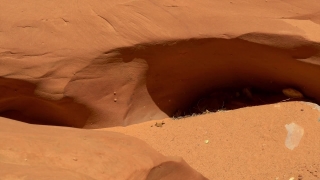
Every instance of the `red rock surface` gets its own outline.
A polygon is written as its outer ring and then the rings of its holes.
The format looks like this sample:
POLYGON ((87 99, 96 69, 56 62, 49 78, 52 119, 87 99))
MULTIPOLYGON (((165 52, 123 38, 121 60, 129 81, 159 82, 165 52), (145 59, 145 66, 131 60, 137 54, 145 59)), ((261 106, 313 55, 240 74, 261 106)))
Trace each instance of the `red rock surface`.
MULTIPOLYGON (((299 100, 320 102, 320 34, 320 5, 317 0, 304 1, 294 0, 266 0, 262 1, 250 0, 215 1, 167 0, 163 1, 89 0, 54 1, 46 2, 37 0, 7 1, 0 0, 0 116, 7 118, 1 120, 7 129, 13 128, 12 119, 33 124, 54 125, 90 129, 95 129, 119 126, 137 127, 134 131, 140 131, 140 126, 128 126, 138 123, 208 111, 214 111, 281 102, 291 100, 281 94, 283 88, 294 88, 303 94, 305 98, 299 100)), ((62 164, 43 169, 43 173, 59 172, 63 176, 82 178, 72 167, 68 167, 72 172, 59 170, 62 164)), ((96 134, 94 130, 75 130, 68 128, 45 127, 42 131, 73 132, 96 134)), ((12 163, 7 166, 7 173, 19 168, 22 174, 34 173, 12 163)), ((199 171, 213 178, 222 177, 223 169, 219 170, 218 174, 211 174, 202 168, 194 167, 199 171)), ((45 140, 35 138, 28 142, 39 141, 39 147, 54 146, 45 140)), ((227 128, 220 132, 221 139, 226 139, 233 134, 227 128)), ((12 136, 7 136, 6 144, 12 139, 20 137, 14 128, 12 136)), ((250 172, 258 171, 258 167, 254 163, 249 165, 250 172)), ((64 147, 66 152, 52 152, 59 154, 67 154, 75 149, 64 147)), ((21 128, 33 129, 34 126, 18 123, 21 128)), ((182 160, 176 167, 189 168, 182 160)), ((189 124, 189 134, 193 136, 194 125, 189 124)), ((37 169, 42 160, 27 168, 37 169)), ((57 132, 47 138, 62 138, 57 132)), ((165 155, 181 155, 173 150, 165 155)), ((152 176, 158 177, 158 171, 153 171, 152 176)), ((90 168, 90 162, 81 164, 90 168)), ((23 148, 19 144, 14 144, 15 148, 23 148)), ((23 152, 18 151, 16 156, 22 156, 23 152)), ((294 116, 295 110, 287 109, 294 116)), ((245 127, 239 125, 233 128, 240 129, 245 127)), ((163 155, 160 162, 167 162, 163 155)), ((267 109, 263 112, 267 115, 271 110, 267 109)), ((318 124, 312 124, 315 129, 319 128, 318 124)), ((82 147, 78 142, 74 142, 76 146, 82 147)), ((200 116, 208 120, 210 116, 200 116)), ((73 141, 70 137, 65 143, 73 141)), ((145 166, 150 169, 156 165, 145 166)), ((320 131, 313 129, 312 134, 320 131)), ((245 116, 238 121, 245 121, 245 116)), ((89 148, 95 149, 98 144, 89 148)), ((225 153, 229 158, 234 156, 225 153)), ((171 171, 166 169, 162 174, 171 171)), ((268 178, 268 174, 260 176, 268 178)), ((101 178, 94 175, 93 179, 101 178)), ((156 157, 150 154, 150 159, 156 157)), ((232 118, 225 115, 225 119, 232 118)), ((210 163, 203 166, 210 167, 210 163)), ((247 108, 242 111, 252 110, 247 108)))
MULTIPOLYGON (((319 3, 312 1, 306 3, 298 1, 203 1, 199 2, 189 1, 104 1, 96 0, 60 1, 56 0, 49 3, 41 1, 5 1, 1 3, 0 50, 1 63, 0 76, 13 80, 22 80, 34 84, 34 94, 45 99, 60 100, 67 97, 85 106, 91 113, 88 118, 67 123, 63 125, 90 128, 98 128, 119 125, 127 125, 154 119, 160 119, 172 114, 179 108, 183 108, 201 96, 217 88, 244 86, 255 86, 265 89, 280 90, 285 87, 293 86, 309 96, 320 99, 318 78, 320 74, 319 61, 319 3)), ((9 90, 13 83, 5 83, 9 90)), ((22 111, 23 107, 18 107, 16 111, 22 111)), ((6 95, 13 98, 18 95, 6 95)), ((74 106, 68 109, 75 110, 74 106)))

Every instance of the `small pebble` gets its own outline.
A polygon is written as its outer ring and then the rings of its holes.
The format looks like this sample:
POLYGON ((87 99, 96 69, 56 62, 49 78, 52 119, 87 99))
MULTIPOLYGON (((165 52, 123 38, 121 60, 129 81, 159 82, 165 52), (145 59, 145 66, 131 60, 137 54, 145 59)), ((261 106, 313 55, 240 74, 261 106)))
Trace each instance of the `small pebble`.
POLYGON ((114 102, 117 102, 117 99, 115 97, 114 102))
POLYGON ((290 98, 302 98, 304 97, 302 93, 295 89, 291 88, 286 88, 288 89, 283 89, 282 91, 284 95, 290 98))
POLYGON ((157 127, 161 127, 166 123, 162 122, 156 122, 155 125, 157 127))

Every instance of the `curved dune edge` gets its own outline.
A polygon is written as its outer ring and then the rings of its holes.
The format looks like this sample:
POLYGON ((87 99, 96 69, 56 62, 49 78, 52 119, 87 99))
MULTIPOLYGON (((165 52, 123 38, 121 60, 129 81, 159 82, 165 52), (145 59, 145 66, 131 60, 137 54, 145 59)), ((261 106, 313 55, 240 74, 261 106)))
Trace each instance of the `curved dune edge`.
POLYGON ((1 179, 42 179, 44 180, 61 178, 65 180, 69 179, 94 180, 117 179, 121 180, 126 179, 139 180, 144 179, 148 180, 161 179, 175 180, 180 178, 194 180, 206 180, 203 176, 194 170, 189 166, 181 158, 165 157, 154 150, 142 141, 135 138, 118 133, 81 130, 69 128, 42 126, 23 123, 4 118, 0 118, 0 165, 1 169, 0 173, 1 179))
POLYGON ((320 165, 319 161, 320 155, 320 151, 319 147, 320 141, 320 110, 319 105, 297 101, 295 102, 285 102, 260 106, 207 114, 178 120, 166 119, 142 123, 125 127, 117 127, 102 129, 98 131, 112 131, 119 132, 139 138, 151 145, 156 150, 165 155, 177 155, 183 157, 189 165, 210 179, 289 179, 293 177, 296 179, 319 179, 320 175, 319 171, 320 165), (304 129, 304 133, 299 144, 295 149, 291 150, 285 146, 285 142, 287 135, 285 124, 295 123, 304 129), (163 122, 162 127, 158 127, 154 124, 163 122))

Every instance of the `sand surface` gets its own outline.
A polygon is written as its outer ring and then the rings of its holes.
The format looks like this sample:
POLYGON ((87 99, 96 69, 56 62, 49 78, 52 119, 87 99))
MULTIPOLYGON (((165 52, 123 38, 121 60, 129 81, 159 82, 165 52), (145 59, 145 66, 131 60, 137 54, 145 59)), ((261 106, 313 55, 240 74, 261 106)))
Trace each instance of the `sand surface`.
POLYGON ((182 156, 191 166, 210 179, 288 179, 292 177, 299 179, 320 179, 320 165, 319 161, 320 157, 320 130, 320 107, 315 105, 313 107, 303 102, 289 102, 287 103, 279 103, 255 107, 245 108, 236 110, 213 113, 178 120, 164 119, 162 127, 155 126, 156 121, 147 122, 127 127, 118 127, 105 129, 107 132, 111 130, 133 136, 143 140, 164 155, 182 156), (304 129, 304 133, 298 146, 292 150, 288 149, 285 145, 285 141, 288 133, 284 125, 294 122, 304 129))
POLYGON ((205 179, 202 175, 211 179, 320 179, 319 150, 319 110, 303 102, 320 103, 320 3, 316 0, 303 1, 299 0, 232 0, 228 1, 208 0, 199 1, 183 0, 138 0, 134 1, 120 0, 55 0, 48 2, 38 0, 12 1, 0 0, 0 121, 1 125, 0 158, 0 179, 91 179, 205 179), (292 138, 287 140, 287 129, 298 127, 291 132, 292 138), (295 91, 300 95, 284 94, 283 90, 295 91), (79 137, 88 137, 88 143, 84 143, 79 137), (120 142, 131 142, 129 146, 120 142))

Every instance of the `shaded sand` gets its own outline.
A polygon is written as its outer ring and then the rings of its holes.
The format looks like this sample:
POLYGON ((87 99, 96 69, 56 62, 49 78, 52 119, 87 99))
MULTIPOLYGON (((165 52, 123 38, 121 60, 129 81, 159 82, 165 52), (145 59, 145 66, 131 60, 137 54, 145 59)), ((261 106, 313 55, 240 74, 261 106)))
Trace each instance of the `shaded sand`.
POLYGON ((310 106, 303 102, 288 102, 261 106, 244 108, 231 111, 225 111, 197 116, 179 120, 165 119, 162 127, 156 127, 155 123, 160 121, 152 121, 126 127, 116 127, 103 130, 120 132, 136 137, 145 141, 162 154, 171 156, 171 155, 183 157, 188 164, 210 179, 274 179, 278 178, 287 180, 292 177, 298 179, 300 178, 313 180, 320 179, 320 165, 319 161, 320 157, 320 115, 319 106, 310 106), (304 134, 298 146, 293 150, 288 149, 285 145, 287 133, 285 125, 293 122, 304 128, 304 134))

